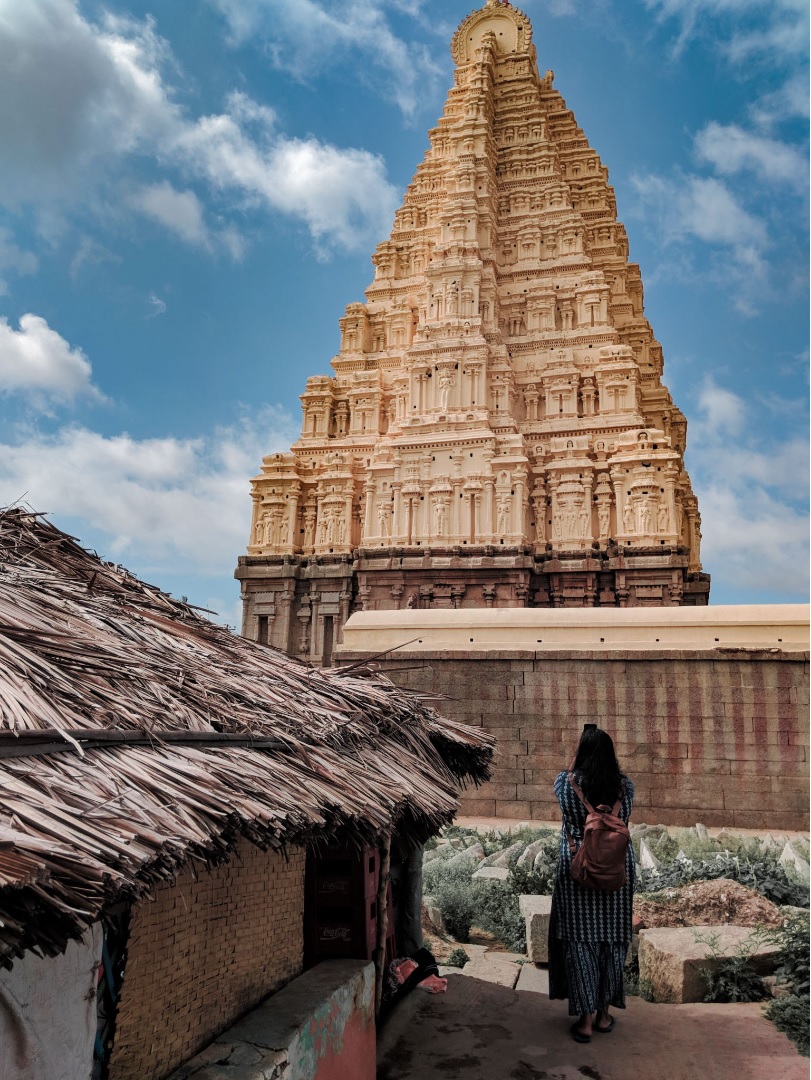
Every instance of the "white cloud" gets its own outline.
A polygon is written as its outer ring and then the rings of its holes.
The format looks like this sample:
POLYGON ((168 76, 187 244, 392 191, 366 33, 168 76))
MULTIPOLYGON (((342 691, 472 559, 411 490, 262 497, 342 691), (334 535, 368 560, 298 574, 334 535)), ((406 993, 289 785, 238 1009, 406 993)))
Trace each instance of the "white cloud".
POLYGON ((36 403, 55 402, 68 403, 81 396, 103 400, 103 396, 93 384, 91 364, 80 348, 74 348, 41 317, 28 312, 19 319, 19 330, 15 330, 4 317, 0 317, 0 393, 21 393, 28 396, 36 403))
POLYGON ((662 21, 673 20, 678 26, 678 33, 673 45, 676 56, 696 37, 708 35, 732 63, 740 64, 752 59, 766 58, 790 60, 804 56, 807 50, 808 34, 808 6, 806 0, 644 0, 646 6, 662 21))
POLYGON ((0 295, 5 295, 8 290, 6 278, 9 274, 28 275, 35 273, 38 268, 38 261, 35 255, 31 252, 20 249, 14 241, 8 229, 0 227, 0 295))
POLYGON ((279 408, 267 408, 232 425, 195 439, 162 438, 138 439, 125 434, 106 436, 83 427, 67 427, 48 438, 30 434, 0 447, 0 504, 7 504, 25 495, 26 502, 36 509, 79 522, 79 534, 102 533, 107 540, 107 554, 125 562, 136 558, 140 567, 149 562, 166 575, 229 573, 248 541, 251 507, 248 478, 256 473, 263 454, 288 447, 296 434, 291 417, 279 408))
POLYGON ((166 302, 153 293, 148 296, 148 302, 151 308, 148 318, 153 318, 161 315, 165 313, 167 309, 166 302))
POLYGON ((748 403, 737 394, 707 378, 698 396, 698 415, 689 422, 688 461, 702 516, 702 559, 705 569, 712 574, 717 589, 772 593, 799 600, 808 593, 808 519, 804 504, 808 493, 808 440, 790 435, 780 441, 769 437, 761 426, 762 403, 748 403))
POLYGON ((176 234, 186 242, 192 245, 206 248, 210 247, 211 239, 204 221, 203 206, 193 191, 177 191, 167 180, 156 184, 144 186, 130 196, 130 204, 136 209, 176 234))
POLYGON ((782 86, 759 97, 750 108, 749 113, 754 124, 761 129, 769 130, 786 121, 796 118, 807 119, 809 115, 809 80, 807 71, 797 71, 792 74, 782 86))
POLYGON ((695 136, 695 148, 699 158, 713 166, 716 172, 722 175, 732 175, 742 172, 751 172, 767 181, 786 184, 804 190, 808 181, 808 167, 807 156, 797 147, 773 138, 749 132, 735 124, 723 125, 712 121, 695 136))
POLYGON ((742 312, 749 313, 754 304, 762 300, 767 277, 765 254, 770 242, 768 230, 762 220, 749 213, 726 183, 718 178, 684 174, 671 178, 649 175, 631 177, 632 184, 638 196, 638 202, 631 213, 645 220, 660 243, 677 251, 696 239, 717 252, 718 265, 702 271, 697 271, 692 260, 687 262, 687 272, 696 281, 709 275, 732 288, 736 305, 742 312))
POLYGON ((367 78, 408 117, 413 115, 425 99, 433 97, 442 70, 428 49, 416 43, 403 41, 391 28, 386 11, 387 5, 419 20, 423 6, 420 2, 404 3, 400 0, 251 0, 210 0, 227 21, 235 45, 257 38, 262 42, 275 65, 302 80, 316 75, 327 66, 350 61, 361 78, 367 78))
MULTIPOLYGON (((114 180, 128 156, 146 156, 163 171, 176 169, 206 185, 226 209, 252 201, 254 207, 285 213, 306 223, 322 255, 332 245, 359 250, 386 233, 398 198, 380 159, 361 149, 343 149, 311 139, 298 140, 275 131, 274 110, 239 93, 229 95, 222 114, 194 118, 180 106, 164 74, 173 60, 167 44, 159 37, 151 20, 141 22, 108 16, 98 25, 83 18, 73 0, 0 0, 0 197, 10 205, 34 204, 58 219, 54 206, 93 204, 95 190, 114 180)), ((202 247, 208 234, 198 196, 162 179, 131 196, 139 210, 202 247)), ((233 225, 220 228, 220 242, 237 258, 245 244, 233 225)))

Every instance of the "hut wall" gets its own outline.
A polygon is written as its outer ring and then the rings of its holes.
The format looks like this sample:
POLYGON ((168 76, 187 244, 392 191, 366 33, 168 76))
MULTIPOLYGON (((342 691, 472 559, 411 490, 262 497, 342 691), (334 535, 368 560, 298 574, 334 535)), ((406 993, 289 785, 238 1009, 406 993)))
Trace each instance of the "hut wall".
POLYGON ((305 856, 303 850, 289 849, 287 859, 279 853, 265 852, 242 840, 228 864, 199 872, 196 881, 189 869, 182 872, 175 883, 156 888, 153 900, 143 902, 133 909, 127 957, 110 1068, 110 1080, 158 1080, 193 1055, 236 1019, 269 994, 300 974, 303 966, 303 915, 305 856))
MULTIPOLYGON (((498 738, 492 782, 462 795, 460 816, 557 821, 559 813, 551 788, 555 774, 568 765, 585 721, 598 723, 613 735, 621 764, 636 782, 635 821, 676 825, 695 824, 774 830, 807 830, 809 819, 809 668, 807 652, 694 650, 602 652, 589 650, 547 652, 435 650, 402 650, 378 662, 395 683, 442 697, 434 703, 447 717, 483 728, 498 738)), ((358 662, 364 653, 345 651, 340 662, 358 662)))

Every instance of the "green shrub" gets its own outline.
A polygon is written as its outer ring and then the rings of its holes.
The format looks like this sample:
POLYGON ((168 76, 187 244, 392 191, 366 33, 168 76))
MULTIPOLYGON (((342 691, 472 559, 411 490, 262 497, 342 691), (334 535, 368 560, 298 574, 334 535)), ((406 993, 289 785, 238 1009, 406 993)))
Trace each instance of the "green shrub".
POLYGON ((476 926, 496 937, 508 950, 523 953, 526 948, 526 922, 519 909, 519 896, 510 887, 509 882, 487 881, 473 882, 474 917, 473 921, 476 926))
POLYGON ((777 955, 777 963, 776 974, 780 982, 787 984, 791 994, 809 996, 809 915, 802 913, 788 919, 782 927, 771 932, 770 938, 781 947, 777 955))
POLYGON ((777 1028, 788 1036, 797 1048, 798 1052, 804 1056, 809 1057, 809 1013, 811 1009, 811 1002, 807 993, 803 995, 790 995, 783 998, 773 1000, 766 1009, 765 1016, 775 1024, 777 1028))
POLYGON ((451 951, 446 961, 446 966, 462 968, 469 962, 470 958, 466 951, 462 947, 457 947, 451 951))
POLYGON ((706 984, 705 1002, 718 1003, 733 1003, 763 1001, 770 996, 769 990, 752 964, 751 955, 770 935, 757 927, 732 957, 721 958, 718 935, 709 933, 705 936, 695 934, 695 940, 709 946, 711 958, 721 961, 714 968, 700 967, 700 972, 706 984))
POLYGON ((438 858, 427 864, 423 871, 424 893, 433 897, 442 912, 444 922, 448 933, 458 941, 465 942, 469 940, 470 927, 473 923, 475 910, 471 877, 476 865, 471 863, 459 866, 448 866, 448 859, 438 858))

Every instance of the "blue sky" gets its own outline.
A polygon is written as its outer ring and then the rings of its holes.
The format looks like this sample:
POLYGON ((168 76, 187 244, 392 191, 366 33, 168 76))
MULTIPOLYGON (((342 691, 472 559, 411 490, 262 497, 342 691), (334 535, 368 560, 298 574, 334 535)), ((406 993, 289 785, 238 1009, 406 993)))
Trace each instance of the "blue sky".
MULTIPOLYGON (((299 397, 307 375, 325 373, 338 346, 338 319, 370 282, 373 245, 388 236, 394 211, 424 151, 451 82, 450 37, 470 5, 422 0, 108 0, 0 0, 0 504, 24 499, 81 540, 169 591, 236 621, 238 589, 231 572, 248 539, 249 483, 264 453, 288 447, 299 431, 299 397)), ((715 604, 806 600, 808 571, 807 3, 800 0, 527 0, 541 72, 548 69, 610 173, 634 258, 642 267, 647 313, 665 350, 665 381, 689 420, 687 458, 703 517, 703 556, 715 604)))

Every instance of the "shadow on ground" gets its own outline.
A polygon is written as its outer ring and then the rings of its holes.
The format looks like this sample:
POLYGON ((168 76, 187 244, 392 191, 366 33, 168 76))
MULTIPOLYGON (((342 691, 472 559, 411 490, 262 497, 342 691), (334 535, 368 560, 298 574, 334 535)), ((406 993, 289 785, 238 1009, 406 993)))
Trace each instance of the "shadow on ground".
POLYGON ((590 1045, 577 1045, 570 1037, 566 1002, 552 1002, 542 994, 517 991, 462 975, 450 975, 447 994, 434 996, 415 989, 388 1019, 379 1036, 377 1080, 584 1080, 700 1080, 808 1080, 809 1066, 786 1037, 764 1018, 762 1005, 658 1005, 629 997, 626 1011, 616 1010, 617 1022, 613 1033, 593 1036, 590 1045))

